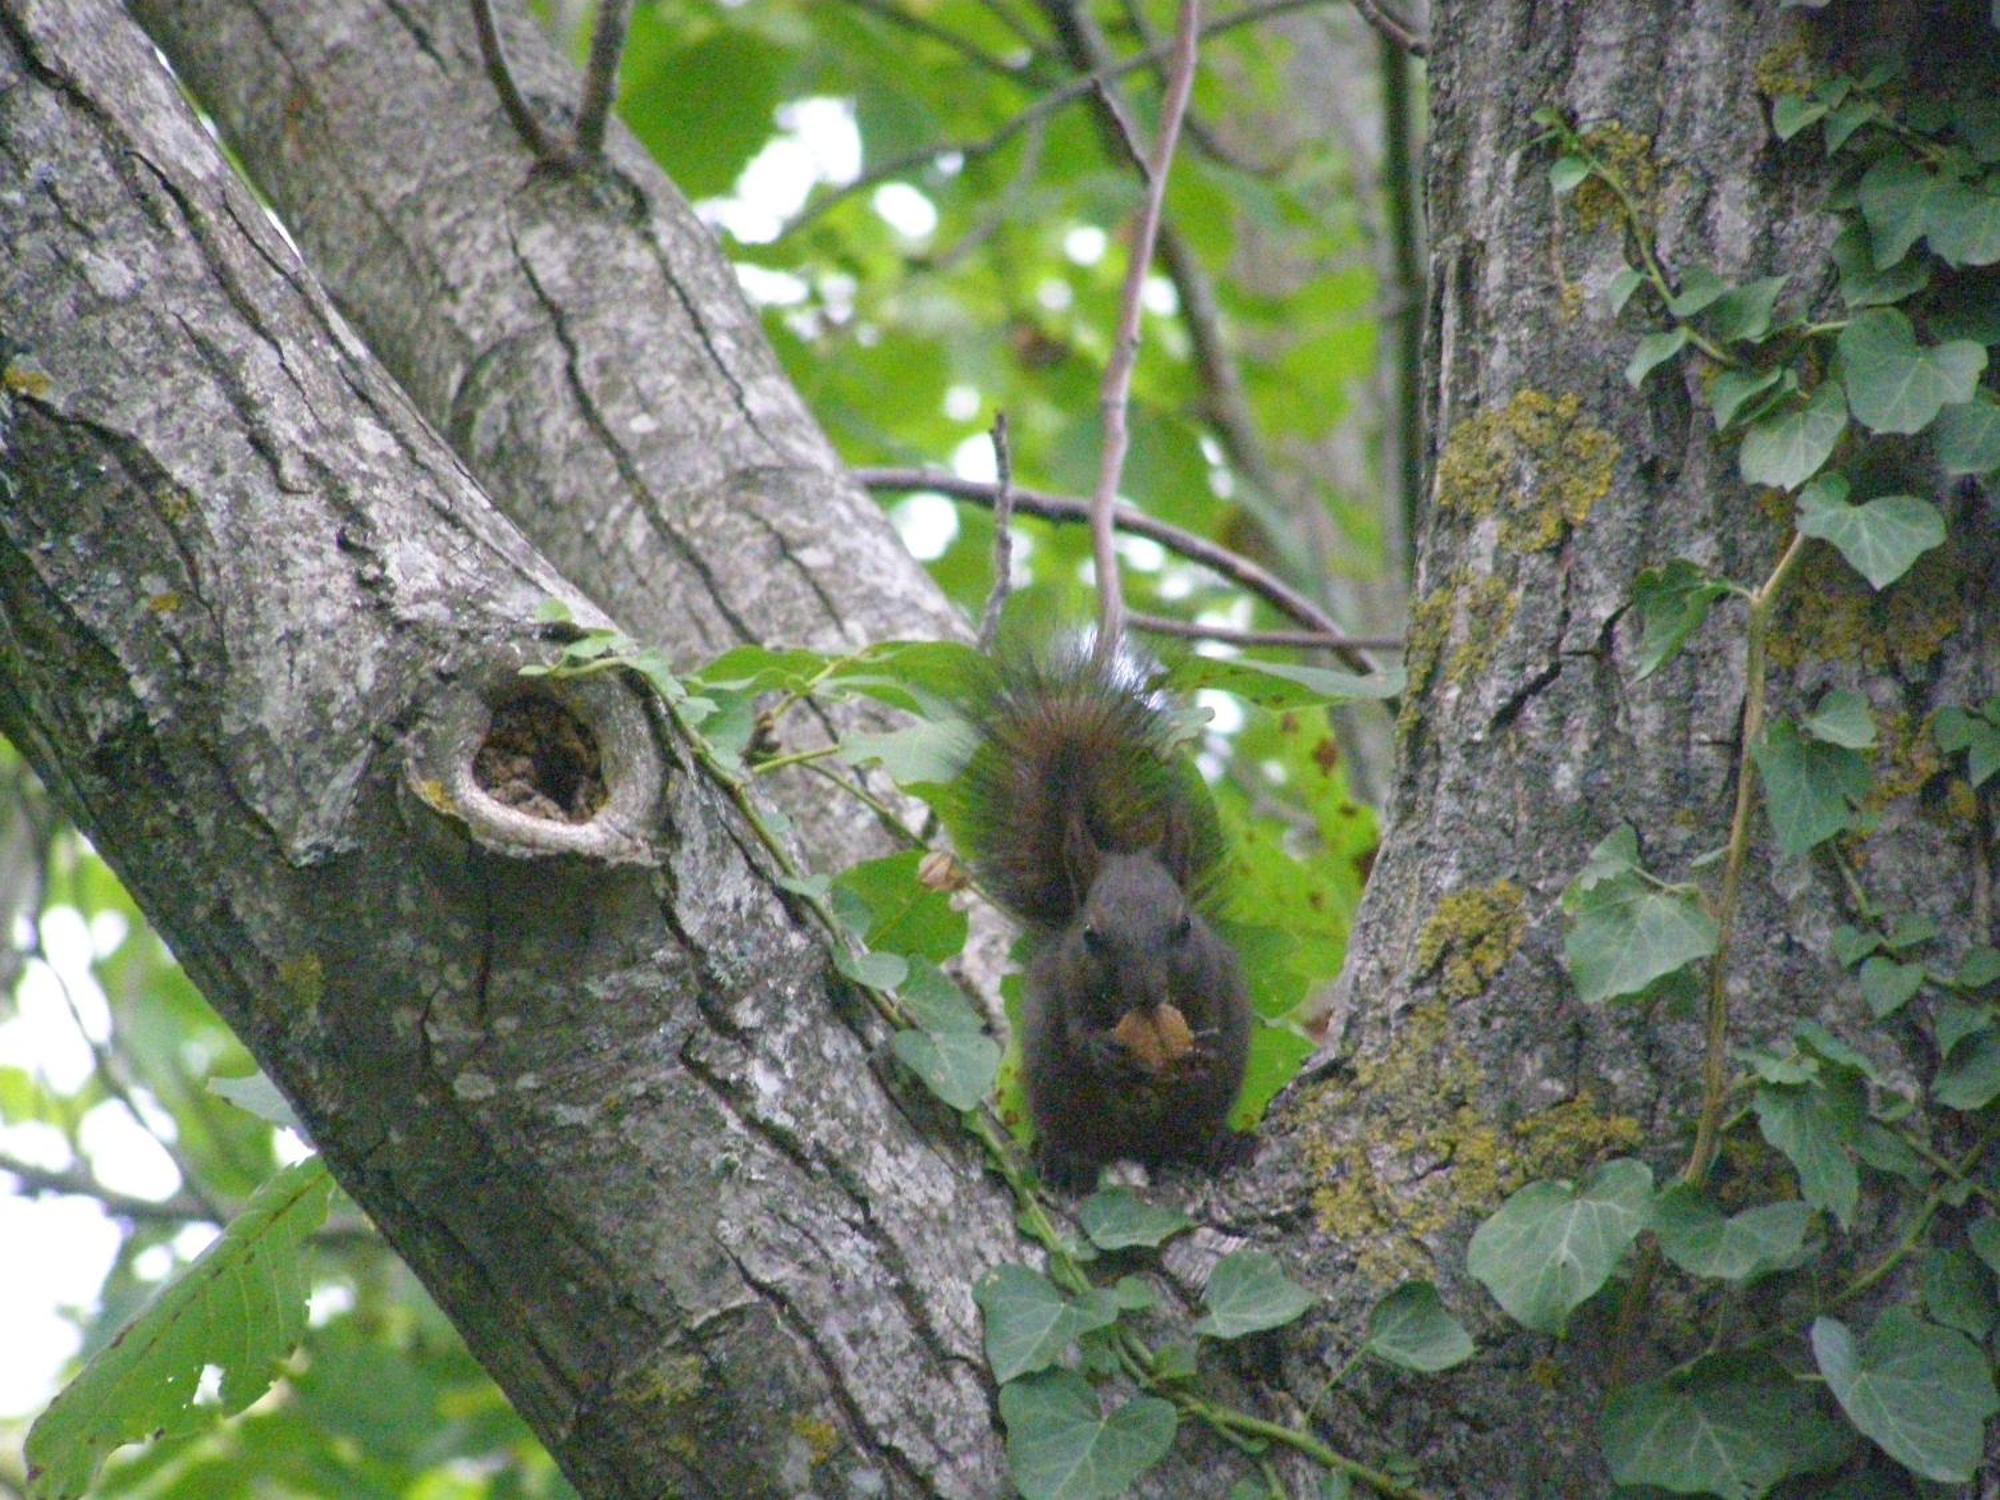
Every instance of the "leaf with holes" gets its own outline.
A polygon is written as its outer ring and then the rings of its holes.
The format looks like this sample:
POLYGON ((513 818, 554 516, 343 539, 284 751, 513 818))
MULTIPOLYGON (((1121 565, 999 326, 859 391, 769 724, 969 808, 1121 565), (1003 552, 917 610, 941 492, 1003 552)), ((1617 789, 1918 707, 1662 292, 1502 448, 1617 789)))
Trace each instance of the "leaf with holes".
POLYGON ((317 1155, 280 1171, 264 1183, 226 1230, 107 1345, 100 1349, 35 1422, 25 1443, 32 1493, 39 1500, 65 1500, 85 1494, 103 1457, 124 1443, 193 1433, 245 1408, 267 1391, 282 1359, 296 1346, 305 1328, 307 1282, 302 1245, 324 1220, 333 1181, 317 1155), (202 1371, 213 1364, 223 1373, 217 1403, 195 1404, 202 1371))
POLYGON ((1538 1332, 1562 1333, 1570 1313, 1602 1287, 1648 1219, 1652 1194, 1652 1171, 1642 1162, 1620 1159, 1605 1163, 1581 1188, 1564 1181, 1537 1181, 1518 1191, 1474 1233, 1468 1252, 1468 1268, 1517 1322, 1538 1332))
POLYGON ((1978 1347, 1962 1334, 1925 1323, 1906 1307, 1891 1307, 1858 1346, 1850 1330, 1836 1318, 1820 1317, 1811 1328, 1811 1345, 1822 1376, 1854 1425, 1899 1463, 1923 1477, 1943 1483, 1969 1483, 1982 1459, 1984 1423, 2000 1407, 1991 1370, 1978 1347))

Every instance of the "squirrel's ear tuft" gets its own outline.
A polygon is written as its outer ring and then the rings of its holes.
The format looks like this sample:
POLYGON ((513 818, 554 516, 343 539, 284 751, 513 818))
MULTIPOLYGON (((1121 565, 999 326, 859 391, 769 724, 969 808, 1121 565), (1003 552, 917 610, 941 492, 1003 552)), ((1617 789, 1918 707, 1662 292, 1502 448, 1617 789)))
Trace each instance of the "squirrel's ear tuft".
POLYGON ((1087 820, 1079 813, 1072 813, 1065 821, 1062 854, 1063 868, 1073 896, 1072 911, 1080 911, 1097 878, 1102 862, 1102 853, 1088 826, 1087 820))

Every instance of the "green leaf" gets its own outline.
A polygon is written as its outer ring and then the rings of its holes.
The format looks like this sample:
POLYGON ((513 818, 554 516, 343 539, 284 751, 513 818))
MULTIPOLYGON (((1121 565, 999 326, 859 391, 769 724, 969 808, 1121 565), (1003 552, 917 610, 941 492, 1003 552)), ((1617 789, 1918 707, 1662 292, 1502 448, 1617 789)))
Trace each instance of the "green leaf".
POLYGON ((1943 185, 1932 197, 1926 216, 1927 235, 1931 249, 1946 262, 1955 266, 1985 266, 2000 260, 2000 196, 1960 181, 1943 185))
POLYGON ((1982 391, 1970 402, 1944 406, 1933 428, 1939 462, 1948 475, 1982 475, 2000 468, 2000 406, 1982 391))
POLYGON ((1981 1341, 1994 1324, 1995 1308, 1988 1276, 1969 1251, 1953 1248, 1932 1250, 1924 1259, 1922 1282, 1924 1304, 1934 1321, 1981 1341))
POLYGON ((1392 1365, 1418 1373, 1433 1373, 1458 1366, 1474 1354, 1474 1343, 1461 1325, 1446 1310, 1433 1284, 1423 1281, 1405 1282, 1379 1301, 1370 1314, 1366 1351, 1392 1365))
POLYGON ((1193 1226, 1193 1221, 1177 1209, 1148 1205, 1126 1188, 1112 1188, 1094 1194, 1079 1206, 1078 1219, 1086 1235, 1103 1250, 1114 1251, 1135 1247, 1154 1247, 1193 1226))
POLYGON ((1832 1213, 1844 1228, 1849 1225, 1858 1200, 1859 1176, 1851 1153, 1866 1111, 1860 1078, 1844 1073, 1833 1079, 1818 1079, 1801 1085, 1760 1084, 1754 1104, 1763 1137, 1790 1160, 1799 1178, 1801 1193, 1806 1203, 1832 1213))
POLYGON ((1573 155, 1563 155, 1550 165, 1548 173, 1551 186, 1558 195, 1565 195, 1573 191, 1591 176, 1589 164, 1583 158, 1573 155))
POLYGON ((1725 370, 1715 378, 1708 390, 1708 397, 1718 431, 1727 429, 1749 402, 1782 383, 1787 373, 1784 369, 1775 367, 1764 371, 1744 370, 1725 370))
POLYGON ((954 908, 948 894, 926 887, 918 875, 926 852, 912 850, 855 865, 835 878, 834 888, 854 898, 869 912, 869 923, 862 934, 869 949, 942 962, 962 951, 969 926, 965 913, 954 908))
POLYGON ((1104 1416, 1097 1395, 1082 1376, 1070 1371, 1053 1371, 1010 1382, 1000 1392, 1000 1411, 1008 1432, 1007 1451, 1013 1479, 1025 1500, 1112 1500, 1127 1493, 1134 1481, 1166 1455, 1172 1444, 1179 1420, 1173 1404, 1156 1397, 1137 1397, 1104 1416))
POLYGON ((1653 370, 1679 354, 1687 344, 1689 335, 1686 326, 1677 326, 1670 330, 1647 334, 1639 340, 1625 371, 1625 377, 1630 385, 1637 389, 1653 370))
POLYGON ((928 1089, 948 1106, 962 1111, 974 1108, 993 1091, 1001 1057, 1000 1044, 982 1033, 934 1032, 906 1028, 895 1032, 890 1043, 896 1056, 922 1080, 928 1089))
POLYGON ((1967 1005, 1947 996, 1939 1002, 1934 1010, 1935 1043, 1940 1057, 1948 1057, 1960 1041, 1986 1028, 1995 1021, 1995 1011, 1991 1005, 1967 1005))
POLYGON ((333 1181, 316 1155, 281 1170, 265 1182, 217 1240, 161 1291, 113 1341, 98 1351, 34 1424, 24 1446, 36 1500, 67 1500, 85 1493, 104 1458, 123 1443, 193 1433, 250 1405, 269 1388, 279 1362, 295 1347, 304 1331, 308 1288, 302 1245, 324 1220, 333 1181), (212 1364, 222 1369, 218 1403, 196 1405, 202 1370, 212 1364))
POLYGON ((1190 654, 1176 662, 1165 675, 1165 685, 1178 694, 1205 688, 1227 691, 1261 707, 1278 710, 1392 698, 1403 690, 1404 678, 1400 670, 1363 676, 1328 669, 1297 666, 1286 663, 1214 658, 1190 654))
POLYGON ((964 991, 934 963, 921 958, 912 958, 908 966, 909 972, 899 988, 898 997, 918 1027, 926 1031, 945 1033, 959 1032, 982 1033, 986 1029, 984 1018, 964 991))
POLYGON ((1852 968, 1864 958, 1878 951, 1882 946, 1881 937, 1844 923, 1834 931, 1831 945, 1834 956, 1843 967, 1852 968))
POLYGON ((1474 1233, 1468 1252, 1468 1268, 1516 1321, 1537 1332, 1562 1333, 1570 1313, 1602 1287, 1647 1220, 1653 1188, 1651 1170, 1638 1160, 1620 1159, 1603 1164, 1580 1189, 1561 1181, 1537 1181, 1518 1191, 1474 1233))
POLYGON ((833 963, 836 970, 854 983, 877 990, 892 990, 902 983, 908 972, 908 963, 901 955, 868 951, 852 952, 843 944, 835 943, 833 950, 833 963))
POLYGON ((1969 340, 1954 340, 1928 347, 1918 345, 1910 318, 1895 308, 1875 307, 1858 312, 1837 339, 1848 402, 1854 416, 1874 432, 1913 434, 1929 425, 1944 405, 1969 401, 1988 359, 1984 347, 1969 340))
POLYGON ((1906 154, 1897 151, 1876 162, 1860 180, 1857 198, 1870 232, 1875 265, 1887 267, 1899 262, 1925 230, 1930 202, 1944 184, 1938 176, 1906 154))
POLYGON ((1614 317, 1621 313, 1633 293, 1646 282, 1645 273, 1637 269, 1628 267, 1615 275, 1606 290, 1605 297, 1611 313, 1614 317))
POLYGON ((1641 993, 1660 978, 1714 953, 1718 930, 1692 886, 1662 886, 1637 867, 1636 833, 1627 825, 1607 836, 1592 853, 1590 864, 1564 892, 1563 903, 1569 923, 1565 936, 1565 956, 1580 998, 1587 1004, 1641 993))
POLYGON ((1709 307, 1729 292, 1729 285, 1713 269, 1698 265, 1688 269, 1683 275, 1681 290, 1668 300, 1669 310, 1678 318, 1687 319, 1709 307))
POLYGON ((1989 1026, 1973 1032, 1959 1041, 1951 1050, 1932 1083, 1931 1094, 1940 1103, 1950 1108, 1969 1111, 1982 1109, 2000 1095, 2000 1028, 1989 1026))
POLYGON ((1970 714, 1956 707, 1941 711, 1934 722, 1933 734, 1941 750, 1952 754, 1963 752, 1968 753, 1968 780, 1976 791, 2000 766, 2000 727, 1984 714, 1970 714))
POLYGON ((1686 559, 1675 559, 1664 568, 1644 570, 1635 582, 1633 598, 1644 627, 1634 681, 1642 681, 1677 656, 1689 638, 1703 626, 1714 603, 1730 594, 1730 586, 1686 559))
POLYGON ((1876 732, 1866 698, 1857 692, 1841 689, 1828 693, 1800 726, 1807 735, 1821 742, 1857 750, 1871 748, 1876 744, 1876 732))
POLYGON ((1665 1190, 1654 1205, 1652 1225, 1666 1258, 1690 1274, 1738 1283, 1795 1265, 1814 1211, 1805 1202, 1787 1201, 1753 1207, 1726 1218, 1699 1189, 1678 1182, 1665 1190))
POLYGON ((243 1077, 211 1077, 207 1082, 207 1090, 272 1125, 297 1132, 303 1137, 306 1133, 289 1103, 262 1071, 243 1077))
POLYGON ((1830 254, 1839 272, 1842 299, 1851 308, 1901 303, 1925 288, 1931 280, 1931 261, 1922 257, 1905 257, 1888 268, 1877 268, 1865 224, 1853 221, 1834 241, 1830 254))
POLYGON ((1209 1314, 1194 1324, 1194 1334, 1225 1340, 1280 1327, 1297 1319, 1317 1302, 1317 1297, 1285 1276, 1274 1257, 1263 1251, 1239 1250, 1223 1258, 1212 1270, 1202 1295, 1209 1314))
POLYGON ((1681 1494, 1722 1496, 1729 1500, 1756 1500, 1789 1476, 1827 1468, 1843 1459, 1853 1437, 1824 1415, 1781 1365, 1764 1357, 1723 1357, 1700 1361, 1688 1371, 1616 1391, 1607 1403, 1603 1426, 1603 1448, 1614 1479, 1621 1485, 1651 1486, 1681 1494))
POLYGON ((1817 1364, 1831 1391, 1855 1426, 1904 1467, 1940 1483, 1970 1482, 1982 1459, 1983 1424, 2000 1406, 1987 1363, 1977 1347, 1961 1333, 1924 1323, 1905 1307, 1891 1307, 1858 1347, 1849 1329, 1835 1318, 1821 1317, 1812 1325, 1811 1342, 1817 1364))
POLYGON ((1830 456, 1847 425, 1847 398, 1838 380, 1829 378, 1821 383, 1803 408, 1795 407, 1761 417, 1745 431, 1739 455, 1739 469, 1746 482, 1792 490, 1816 472, 1830 456))
POLYGON ((898 730, 879 733, 850 733, 841 740, 839 760, 856 767, 877 764, 900 785, 952 782, 964 769, 978 743, 960 722, 923 722, 898 730))
POLYGON ((1981 989, 2000 979, 2000 949, 1982 945, 1968 950, 1955 977, 1958 984, 1974 990, 1981 989))
POLYGON ((1863 997, 1878 1020, 1895 1013, 1915 995, 1922 985, 1925 970, 1921 964, 1903 964, 1877 955, 1866 960, 1861 967, 1860 980, 1863 997))
POLYGON ((1114 1300, 1107 1294, 1095 1294, 1088 1299, 1070 1300, 1043 1275, 1020 1265, 1001 1265, 974 1287, 974 1298, 984 1314, 986 1355, 997 1380, 1004 1383, 1053 1365, 1083 1333, 1110 1325, 1118 1316, 1114 1300))
POLYGON ((1975 1252, 1995 1276, 2000 1276, 2000 1219, 1987 1218, 1972 1226, 1967 1233, 1968 1241, 1975 1252))
POLYGON ((1773 106, 1773 130, 1780 140, 1788 141, 1824 116, 1830 107, 1826 102, 1807 95, 1787 95, 1776 100, 1773 106))
POLYGON ((618 113, 690 198, 728 193, 749 161, 774 133, 774 112, 781 98, 784 56, 768 39, 744 29, 718 28, 688 45, 679 45, 678 25, 653 8, 642 7, 632 16, 618 113))
POLYGON ((1788 278, 1780 275, 1758 279, 1727 291, 1710 306, 1705 315, 1708 325, 1719 340, 1726 342, 1762 340, 1770 330, 1774 308, 1788 278))
POLYGON ((1850 827, 1851 805, 1865 799, 1873 783, 1869 761, 1857 751, 1803 738, 1788 720, 1775 721, 1753 753, 1765 786, 1765 809, 1782 853, 1795 858, 1850 827))

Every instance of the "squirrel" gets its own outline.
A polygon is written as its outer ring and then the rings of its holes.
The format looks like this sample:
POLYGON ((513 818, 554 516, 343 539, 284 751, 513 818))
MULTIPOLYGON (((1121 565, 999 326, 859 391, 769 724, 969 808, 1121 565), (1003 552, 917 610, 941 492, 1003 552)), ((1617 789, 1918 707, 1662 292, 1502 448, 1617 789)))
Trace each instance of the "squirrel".
POLYGON ((1147 689, 1139 666, 1126 660, 1101 660, 1078 641, 1041 658, 996 663, 973 718, 978 740, 962 785, 973 867, 990 895, 1025 927, 1029 946, 1022 1044, 1026 1087, 1043 1176, 1062 1188, 1089 1188, 1103 1165, 1127 1157, 1147 1165, 1189 1160, 1217 1170, 1241 1158, 1249 1141, 1226 1127, 1244 1077, 1253 1014, 1237 955, 1201 912, 1212 900, 1224 846, 1213 807, 1193 765, 1173 752, 1172 709, 1147 689))

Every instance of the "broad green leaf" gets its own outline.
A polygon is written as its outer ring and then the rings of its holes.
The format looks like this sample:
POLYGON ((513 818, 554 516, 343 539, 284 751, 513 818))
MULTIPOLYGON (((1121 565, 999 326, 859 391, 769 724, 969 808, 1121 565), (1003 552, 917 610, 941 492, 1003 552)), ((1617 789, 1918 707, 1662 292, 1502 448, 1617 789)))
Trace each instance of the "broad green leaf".
POLYGON ((1746 430, 1739 453, 1739 469, 1746 482, 1793 490, 1821 468, 1833 451, 1847 425, 1847 399, 1838 379, 1824 379, 1806 404, 1762 416, 1746 430))
POLYGON ((1614 1479, 1622 1485, 1651 1486, 1680 1494, 1721 1496, 1729 1500, 1756 1500, 1790 1475, 1818 1471, 1840 1462, 1853 1442, 1852 1435, 1828 1418, 1782 1366, 1766 1358, 1725 1357, 1700 1361, 1691 1370, 1614 1392, 1606 1406, 1603 1430, 1604 1451, 1614 1479))
POLYGON ((1993 1005, 1968 1005, 1946 996, 1933 1008, 1935 1043, 1940 1057, 1948 1057, 1960 1041, 1992 1025, 1997 1018, 1993 1005))
POLYGON ((1002 1388, 998 1404, 1008 1433, 1007 1448, 1011 1475, 1025 1500, 1109 1500, 1126 1494, 1135 1480, 1165 1456, 1172 1444, 1179 1420, 1173 1404, 1156 1397, 1136 1397, 1105 1416, 1098 1395, 1080 1374, 1070 1371, 1052 1371, 1013 1381, 1002 1388))
POLYGON ((1906 154, 1897 151, 1876 162, 1861 179, 1857 197, 1870 232, 1875 263, 1886 268, 1899 262, 1925 230, 1930 202, 1945 184, 1938 176, 1906 154))
POLYGON ((1890 1307, 1858 1346, 1850 1330, 1838 1320, 1822 1316, 1812 1325, 1811 1342, 1817 1364, 1831 1391, 1855 1426, 1903 1466, 1924 1477, 1944 1483, 1970 1482, 1982 1459, 1984 1422, 2000 1407, 1989 1366, 1978 1348, 1961 1333, 1927 1324, 1905 1307, 1890 1307))
POLYGON ((1001 1265, 974 1287, 974 1298, 984 1314, 986 1355, 997 1380, 1004 1383, 1053 1365, 1083 1333, 1107 1326, 1117 1318, 1116 1302, 1107 1294, 1097 1293, 1086 1299, 1069 1299, 1044 1276, 1021 1265, 1001 1265))
POLYGON ((1931 1086, 1931 1094, 1940 1103, 1950 1108, 1969 1111, 1982 1109, 2000 1095, 2000 1027, 1986 1026, 1957 1041, 1945 1059, 1931 1086))
POLYGON ((1794 1024, 1793 1035, 1801 1050, 1833 1064, 1835 1068, 1859 1075, 1872 1083, 1887 1087, 1888 1081, 1871 1058, 1836 1035, 1817 1020, 1805 1020, 1794 1024))
POLYGON ((1837 339, 1848 403, 1855 417, 1874 432, 1913 434, 1929 425, 1944 405, 1969 401, 1987 361, 1986 349, 1970 340, 1954 340, 1932 346, 1919 346, 1910 319, 1896 308, 1876 307, 1858 312, 1837 339))
POLYGON ((1975 790, 2000 768, 2000 726, 1986 713, 1975 714, 1953 707, 1941 711, 1934 722, 1933 734, 1941 750, 1953 754, 1963 752, 1968 755, 1968 779, 1975 790))
POLYGON ((1548 170, 1549 181, 1553 190, 1559 195, 1565 195, 1575 190, 1591 175, 1589 164, 1583 158, 1573 155, 1563 155, 1551 164, 1548 170))
POLYGON ((1692 886, 1663 886, 1635 868, 1618 869, 1613 859, 1629 845, 1636 855, 1636 838, 1628 826, 1601 841, 1585 871, 1564 891, 1563 906, 1569 920, 1565 938, 1565 956, 1580 998, 1588 1005, 1642 992, 1659 979, 1715 952, 1717 929, 1692 886))
POLYGON ((1305 667, 1280 662, 1221 659, 1190 654, 1176 662, 1166 674, 1165 685, 1177 692, 1189 693, 1202 688, 1221 689, 1267 709, 1281 710, 1394 697, 1404 689, 1403 675, 1399 670, 1363 676, 1329 669, 1305 667))
POLYGON ((1687 270, 1683 276, 1681 290, 1668 300, 1669 310, 1678 318, 1687 319, 1708 308, 1729 292, 1730 286, 1713 269, 1697 265, 1687 270))
POLYGON ((1963 182, 1955 182, 1942 186, 1933 196, 1926 215, 1927 236, 1932 251, 1953 266, 1986 266, 2000 260, 2000 196, 1963 182))
POLYGON ((1297 1319, 1317 1302, 1317 1297, 1285 1276, 1275 1258, 1263 1251, 1239 1250, 1223 1258, 1213 1269, 1203 1290, 1203 1302, 1209 1313, 1195 1324, 1193 1330, 1199 1336, 1228 1339, 1280 1327, 1297 1319))
POLYGON ((1956 976, 1957 983, 1971 989, 1980 989, 2000 979, 2000 950, 1990 946, 1981 945, 1968 950, 1956 976))
POLYGON ((912 958, 909 963, 909 971, 898 991, 898 998, 920 1028, 932 1032, 983 1032, 987 1023, 963 990, 935 964, 921 958, 912 958))
POLYGON ((1985 474, 2000 468, 2000 405, 1982 393, 1970 402, 1948 405, 1941 410, 1933 428, 1939 462, 1948 475, 1985 474))
POLYGON ((1859 1178, 1852 1154, 1866 1110, 1860 1080, 1851 1074, 1794 1085, 1766 1083, 1759 1086, 1754 1102, 1763 1138, 1789 1159, 1798 1175, 1802 1197, 1809 1205, 1831 1212, 1844 1228, 1850 1224, 1858 1200, 1859 1178))
POLYGON ((1980 163, 2000 162, 2000 102, 1990 97, 1976 95, 1959 95, 1952 103, 1953 124, 1957 133, 1980 163))
POLYGON ((1468 1268, 1517 1322, 1538 1332, 1562 1333, 1570 1313, 1602 1287, 1648 1219, 1652 1189, 1652 1171, 1640 1161, 1620 1159, 1603 1164, 1580 1189, 1563 1181, 1537 1181, 1518 1191, 1474 1233, 1468 1252, 1468 1268))
POLYGON ((1924 970, 1921 964, 1904 964, 1882 956, 1868 958, 1862 965, 1859 975, 1863 997, 1878 1020, 1896 1012, 1915 995, 1923 983, 1924 970))
POLYGON ((1711 305, 1703 316, 1716 338, 1724 342, 1761 340, 1770 330, 1774 308, 1788 278, 1780 275, 1758 279, 1731 289, 1711 305))
POLYGON ((242 1078, 212 1077, 207 1081, 207 1091, 226 1099, 239 1108, 279 1128, 306 1134, 290 1104, 266 1075, 260 1071, 242 1078))
POLYGON ((1932 263, 1925 257, 1905 257, 1888 268, 1877 268, 1865 224, 1854 221, 1834 240, 1830 254, 1839 272, 1842 299, 1850 309, 1903 302, 1929 284, 1932 263))
POLYGON ((1708 397, 1718 431, 1726 429, 1747 409, 1760 412, 1768 403, 1755 400, 1784 383, 1788 372, 1781 367, 1765 370, 1725 370, 1717 376, 1708 389, 1708 397))
POLYGON ((1832 939, 1832 950, 1837 960, 1843 967, 1852 968, 1864 958, 1878 951, 1883 946, 1880 936, 1846 924, 1835 929, 1832 939))
POLYGON ((1445 1308, 1433 1284, 1415 1280, 1399 1286, 1378 1302, 1370 1315, 1366 1351, 1395 1366, 1418 1373, 1435 1373, 1461 1364, 1475 1353, 1473 1341, 1459 1323, 1445 1308))
POLYGON ((933 1032, 909 1028, 895 1031, 891 1043, 896 1056, 920 1078, 935 1096, 953 1109, 971 1110, 992 1093, 1001 1059, 1001 1048, 995 1040, 981 1033, 957 1031, 933 1032))
POLYGON ((855 865, 835 877, 834 888, 856 899, 869 913, 869 922, 862 935, 871 950, 943 962, 962 951, 969 926, 965 913, 956 909, 947 894, 926 887, 918 877, 925 851, 912 850, 855 865))
POLYGON ((1857 751, 1804 738, 1788 720, 1775 721, 1753 753, 1763 782, 1766 812, 1782 853, 1796 858, 1851 826, 1852 806, 1867 796, 1873 782, 1869 761, 1857 751))
POLYGON ((1112 1188, 1094 1194, 1078 1207, 1078 1219, 1086 1235, 1101 1249, 1113 1251, 1135 1247, 1156 1247, 1167 1239, 1192 1227, 1193 1221, 1178 1209, 1149 1205, 1126 1188, 1112 1188))
POLYGON ((1605 297, 1611 313, 1614 317, 1621 312, 1633 293, 1646 282, 1645 273, 1637 269, 1628 267, 1615 275, 1606 290, 1605 297))
POLYGON ((1924 1305, 1935 1322, 1964 1333, 1975 1340, 1983 1340, 1994 1324, 1995 1308, 1988 1274, 1966 1249, 1934 1249, 1923 1258, 1922 1285, 1924 1305))
POLYGON ((833 950, 833 963, 836 970, 846 978, 864 987, 881 990, 892 990, 903 982, 908 972, 908 963, 900 954, 867 951, 852 952, 843 944, 835 943, 833 950))
POLYGON ((781 98, 784 56, 767 38, 734 28, 719 28, 686 46, 679 45, 675 25, 652 7, 640 7, 632 17, 618 112, 689 197, 704 197, 728 192, 752 157, 774 133, 774 112, 781 98))
POLYGON ((1830 107, 1825 101, 1806 95, 1787 95, 1776 100, 1773 106, 1773 130, 1780 140, 1788 141, 1824 116, 1830 107))
POLYGON ((957 720, 923 722, 898 730, 879 733, 851 733, 842 738, 839 759, 847 764, 859 766, 877 764, 900 785, 952 782, 964 769, 976 746, 976 739, 957 720))
POLYGON ((1664 1255, 1689 1274, 1738 1282, 1794 1266, 1813 1212, 1809 1204, 1791 1201, 1756 1206, 1727 1217, 1697 1188, 1679 1182, 1668 1187, 1654 1204, 1652 1224, 1664 1255))
POLYGON ((65 1500, 85 1494, 103 1458, 124 1443, 191 1433, 244 1409, 268 1389, 280 1361, 295 1347, 304 1331, 308 1287, 302 1245, 324 1220, 333 1181, 316 1155, 281 1170, 265 1182, 218 1239, 156 1296, 130 1325, 91 1359, 32 1426, 25 1445, 34 1500, 65 1500), (195 1404, 202 1371, 213 1364, 222 1372, 217 1403, 195 1404))
POLYGON ((1713 604, 1728 595, 1731 587, 1686 559, 1675 559, 1663 568, 1643 570, 1636 581, 1633 596, 1644 628, 1634 680, 1641 681, 1675 658, 1690 637, 1703 626, 1713 604))
POLYGON ((1974 1251, 1996 1277, 2000 1277, 2000 1219, 1989 1217, 1972 1226, 1967 1233, 1967 1238, 1974 1251))
POLYGON ((1625 377, 1630 385, 1637 389, 1653 370, 1670 360, 1684 349, 1688 341, 1688 330, 1683 326, 1677 326, 1670 330, 1647 334, 1640 339, 1625 371, 1625 377))
POLYGON ((1822 742, 1857 750, 1871 748, 1876 744, 1876 732, 1866 698, 1857 692, 1841 689, 1827 694, 1800 726, 1809 736, 1822 742))

